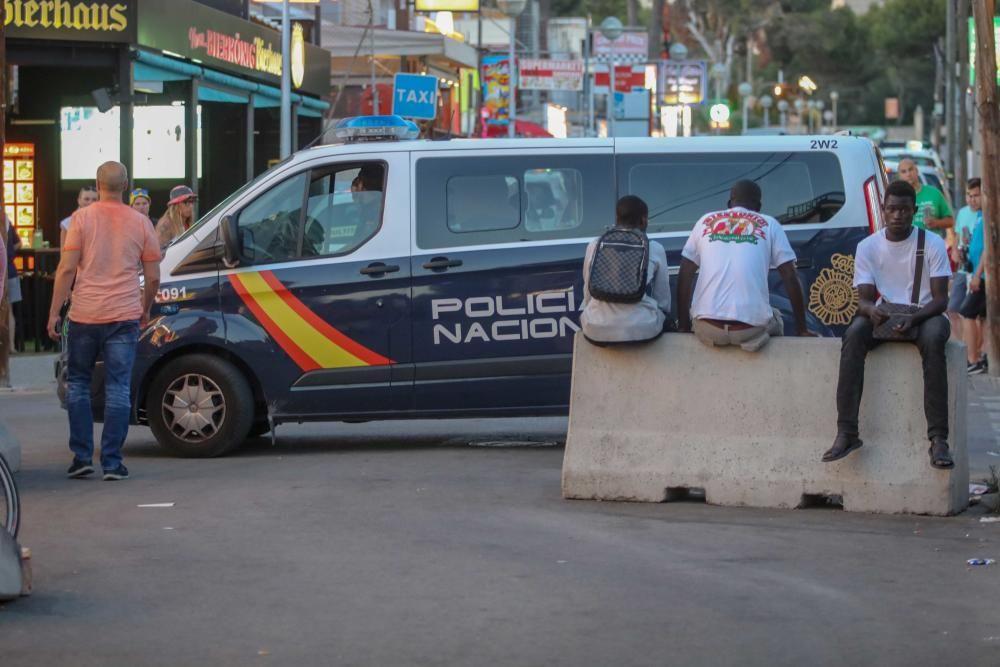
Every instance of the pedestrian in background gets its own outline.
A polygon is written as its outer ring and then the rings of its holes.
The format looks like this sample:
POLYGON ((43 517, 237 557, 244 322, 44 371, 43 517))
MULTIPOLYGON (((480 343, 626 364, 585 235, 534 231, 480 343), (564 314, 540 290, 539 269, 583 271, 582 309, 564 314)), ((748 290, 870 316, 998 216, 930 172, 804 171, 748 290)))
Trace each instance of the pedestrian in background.
POLYGON ((970 346, 970 337, 977 332, 967 331, 959 312, 968 292, 968 273, 971 261, 968 250, 981 208, 981 178, 972 178, 968 180, 965 193, 966 205, 958 211, 954 229, 948 229, 947 243, 952 264, 956 268, 951 281, 947 313, 952 326, 953 335, 970 346))
POLYGON ((7 294, 10 307, 9 312, 9 322, 10 344, 11 349, 15 348, 16 337, 14 305, 22 301, 20 281, 15 262, 15 257, 22 244, 20 237, 11 223, 9 217, 5 216, 6 222, 6 229, 7 269, 6 273, 7 283, 7 294))
POLYGON ((916 195, 911 185, 904 181, 895 181, 888 186, 883 207, 885 227, 859 243, 856 253, 854 284, 859 293, 858 314, 843 335, 836 400, 838 413, 837 434, 833 446, 822 455, 822 462, 832 462, 843 458, 862 446, 859 431, 858 418, 863 389, 866 355, 883 341, 876 338, 875 328, 898 316, 894 329, 902 336, 916 330, 913 342, 919 349, 923 363, 924 396, 930 463, 935 468, 946 469, 954 467, 948 444, 948 383, 945 347, 950 336, 949 320, 943 316, 948 303, 948 282, 951 272, 944 241, 934 234, 914 229, 913 223, 916 195), (890 315, 882 303, 911 304, 914 295, 919 310, 907 316, 890 315), (918 253, 920 234, 924 234, 925 253, 918 253))
POLYGON ((970 265, 969 291, 960 309, 964 327, 968 333, 966 341, 968 366, 969 375, 981 374, 988 370, 988 359, 985 353, 986 315, 985 254, 983 210, 979 209, 968 249, 970 265))
MULTIPOLYGON (((87 184, 81 187, 78 193, 77 204, 77 210, 85 208, 98 200, 98 192, 96 186, 87 184)), ((67 232, 73 214, 64 218, 60 223, 60 249, 64 246, 67 232)))
POLYGON ((149 220, 151 225, 156 226, 150 217, 151 199, 148 190, 143 188, 135 188, 129 194, 129 206, 141 214, 149 220))
POLYGON ((942 192, 933 186, 922 184, 917 166, 911 158, 904 158, 899 163, 899 172, 900 178, 911 186, 916 194, 916 207, 912 224, 919 229, 931 230, 940 237, 944 238, 947 230, 954 227, 954 218, 950 207, 942 192))
POLYGON ((193 222, 193 204, 198 199, 191 188, 185 185, 179 185, 170 190, 167 212, 162 216, 156 225, 156 229, 161 249, 165 249, 173 240, 185 232, 193 222))
POLYGON ((128 180, 126 168, 118 162, 106 162, 99 167, 97 174, 99 201, 74 213, 56 275, 47 330, 53 339, 58 340, 60 333, 60 309, 72 293, 68 327, 67 404, 70 432, 69 445, 74 458, 66 474, 73 479, 93 474, 93 417, 90 398, 93 369, 99 355, 104 363, 105 408, 100 457, 105 480, 120 480, 129 477, 121 453, 128 430, 131 408, 130 384, 139 332, 146 322, 159 285, 160 248, 154 231, 143 216, 121 202, 128 180), (142 294, 137 289, 140 267, 146 277, 142 294))

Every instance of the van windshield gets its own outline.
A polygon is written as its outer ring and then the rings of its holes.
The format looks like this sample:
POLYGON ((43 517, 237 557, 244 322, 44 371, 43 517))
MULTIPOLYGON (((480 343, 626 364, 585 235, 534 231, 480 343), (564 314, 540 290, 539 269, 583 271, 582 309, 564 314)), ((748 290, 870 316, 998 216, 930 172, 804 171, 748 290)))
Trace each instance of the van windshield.
POLYGON ((283 164, 289 160, 291 156, 269 168, 240 187, 209 211, 203 215, 183 233, 171 241, 168 245, 173 245, 185 239, 191 235, 209 220, 213 218, 217 212, 223 209, 249 189, 271 173, 277 167, 283 164))
POLYGON ((690 231, 702 214, 726 208, 730 189, 739 180, 748 179, 759 184, 763 193, 762 212, 774 217, 784 225, 827 222, 845 205, 845 189, 839 159, 834 153, 823 151, 808 152, 726 153, 623 155, 618 157, 619 193, 638 195, 649 205, 649 233, 690 231))

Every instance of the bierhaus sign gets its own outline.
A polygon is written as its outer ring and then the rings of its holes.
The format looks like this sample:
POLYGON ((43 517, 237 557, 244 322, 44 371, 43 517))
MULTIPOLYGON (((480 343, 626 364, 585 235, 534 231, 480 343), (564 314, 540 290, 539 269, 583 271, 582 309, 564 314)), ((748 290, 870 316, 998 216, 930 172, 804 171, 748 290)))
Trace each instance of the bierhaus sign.
POLYGON ((8 37, 40 39, 115 42, 132 42, 135 36, 135 0, 4 0, 5 22, 8 37))

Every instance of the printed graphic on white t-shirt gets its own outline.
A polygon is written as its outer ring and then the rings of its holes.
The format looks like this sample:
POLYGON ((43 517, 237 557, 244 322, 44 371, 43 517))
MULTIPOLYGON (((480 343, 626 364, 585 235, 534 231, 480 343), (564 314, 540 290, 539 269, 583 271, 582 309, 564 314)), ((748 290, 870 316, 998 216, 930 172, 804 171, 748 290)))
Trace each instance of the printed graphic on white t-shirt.
POLYGON ((704 318, 737 321, 756 326, 764 326, 771 320, 772 312, 769 301, 768 276, 769 270, 796 259, 782 226, 772 217, 739 207, 705 215, 696 224, 682 252, 683 257, 700 266, 692 302, 691 315, 695 320, 704 318))

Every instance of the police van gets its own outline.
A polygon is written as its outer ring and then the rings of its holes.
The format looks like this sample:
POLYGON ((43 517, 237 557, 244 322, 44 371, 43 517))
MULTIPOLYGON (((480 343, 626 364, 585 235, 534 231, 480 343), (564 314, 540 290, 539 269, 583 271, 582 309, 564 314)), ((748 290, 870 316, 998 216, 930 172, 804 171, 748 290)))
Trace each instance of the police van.
MULTIPOLYGON (((149 326, 141 335, 134 374, 134 419, 150 426, 158 442, 178 456, 219 456, 284 422, 552 415, 568 412, 572 346, 582 299, 582 260, 587 243, 613 223, 616 197, 634 193, 649 203, 649 236, 663 245, 676 272, 681 247, 699 216, 725 206, 732 183, 751 178, 762 187, 764 212, 781 220, 797 253, 800 276, 808 298, 810 329, 835 336, 850 322, 858 303, 851 282, 856 244, 881 224, 880 204, 886 179, 877 149, 867 139, 848 136, 765 136, 740 138, 392 141, 353 141, 303 150, 240 189, 212 210, 165 251, 160 290, 149 326)), ((401 119, 373 117, 346 122, 336 131, 345 138, 397 138, 409 130, 401 119)), ((773 304, 792 317, 779 277, 772 276, 773 304)))

